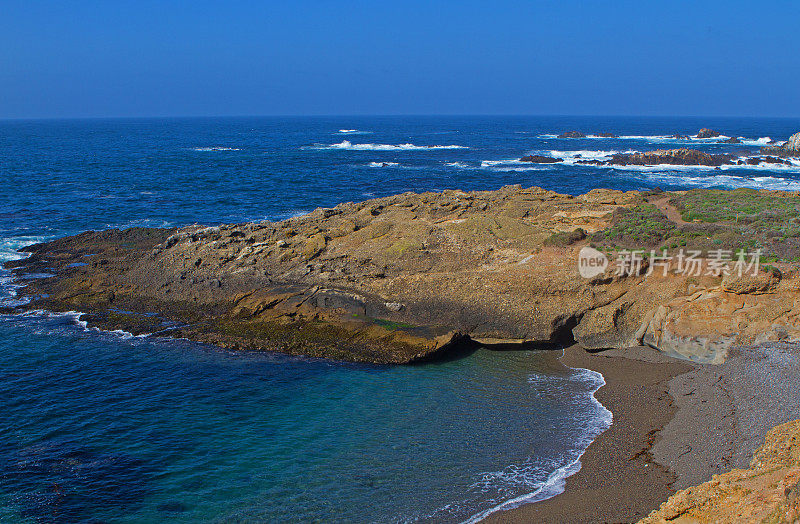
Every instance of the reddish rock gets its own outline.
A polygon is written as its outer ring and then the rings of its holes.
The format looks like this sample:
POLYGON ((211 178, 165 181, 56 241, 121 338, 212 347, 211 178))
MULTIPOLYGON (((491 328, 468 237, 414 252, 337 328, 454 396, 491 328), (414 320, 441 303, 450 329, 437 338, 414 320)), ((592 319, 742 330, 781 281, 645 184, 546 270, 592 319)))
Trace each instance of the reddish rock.
POLYGON ((659 150, 644 152, 626 153, 614 155, 608 163, 615 165, 657 165, 661 164, 680 165, 696 165, 717 166, 734 163, 732 156, 723 154, 709 154, 697 150, 685 148, 680 149, 664 150, 659 150))
POLYGON ((711 138, 720 136, 720 132, 707 128, 701 128, 697 134, 697 138, 711 138))
POLYGON ((558 138, 585 138, 586 135, 578 131, 568 131, 558 136, 558 138))

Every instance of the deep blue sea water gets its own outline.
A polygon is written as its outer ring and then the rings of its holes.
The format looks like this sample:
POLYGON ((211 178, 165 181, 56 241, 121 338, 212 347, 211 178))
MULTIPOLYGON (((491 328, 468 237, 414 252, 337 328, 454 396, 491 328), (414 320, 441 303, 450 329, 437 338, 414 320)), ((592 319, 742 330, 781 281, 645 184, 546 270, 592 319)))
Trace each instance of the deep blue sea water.
MULTIPOLYGON (((0 522, 353 522, 466 521, 502 504, 547 497, 558 492, 585 446, 609 423, 609 414, 591 397, 603 378, 583 370, 564 370, 547 353, 479 351, 461 360, 413 367, 362 366, 260 353, 231 352, 187 342, 85 330, 77 316, 41 313, 0 317, 0 522)), ((752 119, 505 117, 129 119, 125 120, 0 121, 0 259, 10 260, 19 246, 89 229, 218 223, 283 218, 322 206, 409 191, 495 189, 507 184, 536 185, 566 193, 581 193, 596 187, 639 188, 744 187, 800 190, 800 165, 725 169, 660 167, 621 169, 576 165, 574 160, 601 157, 611 152, 688 146, 743 155, 756 151, 766 137, 782 140, 800 129, 800 120, 752 119), (702 126, 745 139, 740 145, 663 138, 672 134, 694 134, 702 126), (514 161, 530 151, 566 158, 564 165, 529 165, 514 161), (628 138, 556 139, 555 134, 574 129, 588 133, 611 132, 628 138)), ((2 271, 0 293, 6 303, 13 302, 14 282, 2 271)))

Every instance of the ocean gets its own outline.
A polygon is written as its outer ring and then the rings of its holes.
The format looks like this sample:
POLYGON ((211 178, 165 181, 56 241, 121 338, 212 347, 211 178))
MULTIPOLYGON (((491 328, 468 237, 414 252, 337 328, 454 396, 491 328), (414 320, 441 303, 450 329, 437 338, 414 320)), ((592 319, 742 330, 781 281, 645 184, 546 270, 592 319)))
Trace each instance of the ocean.
MULTIPOLYGON (((42 311, 0 316, 0 522, 14 522, 469 522, 498 509, 559 494, 589 443, 610 424, 613 416, 592 397, 604 381, 598 373, 560 366, 557 351, 479 352, 449 362, 401 367, 357 365, 255 352, 233 352, 186 341, 89 330, 77 312, 62 315, 42 311)), ((614 152, 682 147, 746 156, 771 139, 783 140, 800 129, 800 119, 568 117, 368 117, 263 118, 0 121, 0 261, 12 260, 24 245, 92 229, 280 220, 322 207, 409 191, 492 190, 512 183, 577 194, 599 187, 622 189, 733 187, 800 190, 800 164, 722 167, 630 166, 622 168, 578 164, 578 160, 606 158, 614 152), (731 145, 719 139, 672 139, 671 134, 691 135, 706 126, 742 141, 731 145), (528 152, 563 158, 563 163, 539 165, 518 162, 528 152), (560 140, 557 135, 573 129, 595 136, 560 140), (596 137, 607 131, 620 138, 596 137)), ((5 271, 0 272, 0 305, 14 305, 17 282, 5 271)))

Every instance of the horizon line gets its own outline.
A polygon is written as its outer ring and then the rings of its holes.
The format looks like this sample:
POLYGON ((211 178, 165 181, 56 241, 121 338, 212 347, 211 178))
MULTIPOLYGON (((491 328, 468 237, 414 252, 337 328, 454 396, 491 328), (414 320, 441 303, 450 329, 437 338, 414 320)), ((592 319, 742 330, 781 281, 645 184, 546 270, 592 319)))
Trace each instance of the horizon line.
POLYGON ((750 119, 800 119, 800 115, 783 116, 765 115, 667 115, 645 114, 609 114, 521 113, 415 113, 359 114, 332 114, 238 114, 216 115, 153 115, 131 116, 90 116, 36 117, 0 117, 0 122, 17 122, 91 120, 152 120, 161 119, 165 120, 196 119, 272 118, 390 118, 451 117, 515 117, 519 118, 542 117, 583 118, 667 118, 750 119))

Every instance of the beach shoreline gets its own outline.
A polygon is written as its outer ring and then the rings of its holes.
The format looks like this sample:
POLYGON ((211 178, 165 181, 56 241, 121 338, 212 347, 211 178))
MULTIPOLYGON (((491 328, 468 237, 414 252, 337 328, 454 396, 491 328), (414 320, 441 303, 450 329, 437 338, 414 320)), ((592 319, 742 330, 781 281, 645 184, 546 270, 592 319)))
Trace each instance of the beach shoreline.
POLYGON ((691 363, 670 358, 653 350, 642 348, 591 353, 574 346, 566 349, 560 361, 566 366, 593 370, 602 374, 606 384, 595 393, 596 399, 614 414, 613 425, 594 440, 581 457, 581 470, 566 479, 565 491, 549 499, 490 514, 482 522, 490 523, 567 522, 631 522, 645 516, 672 495, 676 474, 652 459, 651 450, 660 432, 673 418, 679 410, 669 392, 670 380, 696 369, 691 363))
POLYGON ((800 380, 800 352, 794 344, 768 343, 760 345, 735 348, 723 364, 699 364, 672 358, 655 350, 643 347, 592 353, 575 346, 566 349, 561 361, 565 366, 590 369, 602 374, 606 384, 595 393, 597 400, 613 413, 613 425, 594 440, 581 457, 581 470, 567 478, 564 492, 546 500, 490 514, 483 522, 502 523, 543 522, 597 523, 604 522, 635 522, 657 509, 675 492, 710 480, 713 475, 748 466, 753 452, 764 443, 765 436, 772 427, 800 418, 800 393, 795 386, 800 380))

